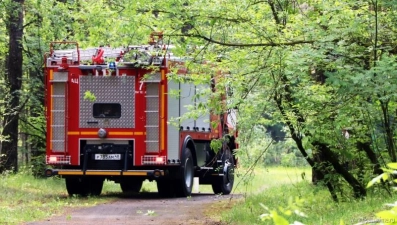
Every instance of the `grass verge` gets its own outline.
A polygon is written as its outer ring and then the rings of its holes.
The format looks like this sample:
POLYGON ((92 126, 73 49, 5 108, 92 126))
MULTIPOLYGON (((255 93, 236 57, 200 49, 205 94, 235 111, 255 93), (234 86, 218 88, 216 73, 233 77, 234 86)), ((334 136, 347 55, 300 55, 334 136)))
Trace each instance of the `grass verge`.
MULTIPOLYGON (((226 202, 220 203, 217 206, 220 219, 225 224, 242 225, 248 224, 252 225, 261 224, 275 224, 270 220, 261 220, 259 215, 266 214, 272 211, 285 218, 293 225, 296 220, 307 225, 340 225, 342 220, 346 224, 355 224, 376 219, 375 213, 385 209, 384 204, 394 202, 394 197, 387 194, 387 192, 377 187, 368 191, 367 197, 361 201, 346 197, 339 203, 333 202, 327 189, 320 186, 315 186, 310 183, 311 175, 308 169, 276 168, 269 168, 267 169, 256 169, 255 172, 258 176, 252 180, 251 191, 245 197, 236 202, 232 202, 232 206, 226 202), (302 212, 308 217, 297 216, 293 211, 302 212), (258 182, 263 184, 262 188, 258 182)), ((213 207, 210 215, 215 215, 215 211, 213 207)))
MULTIPOLYGON (((86 207, 92 206, 114 199, 111 197, 89 197, 85 198, 69 197, 66 191, 64 180, 59 178, 54 177, 45 179, 36 179, 27 172, 21 172, 17 174, 4 174, 0 176, 1 180, 0 185, 0 224, 20 224, 24 222, 37 221, 47 218, 54 215, 58 215, 62 213, 67 213, 71 208, 86 207)), ((104 192, 113 192, 114 184, 105 181, 104 188, 104 192)))
MULTIPOLYGON (((371 188, 366 199, 362 200, 347 199, 343 202, 337 203, 333 202, 327 190, 321 187, 314 186, 310 183, 311 175, 309 168, 279 168, 257 168, 252 171, 241 168, 236 171, 235 189, 232 194, 237 194, 241 197, 231 199, 231 201, 220 201, 208 208, 207 215, 218 221, 222 221, 226 224, 273 224, 270 220, 260 221, 260 215, 269 212, 263 208, 261 204, 276 211, 290 222, 299 221, 307 225, 337 225, 342 220, 347 224, 354 224, 375 219, 374 214, 385 208, 383 204, 395 202, 393 196, 388 196, 383 190, 378 187, 371 188), (296 215, 286 213, 292 209, 298 209, 305 213, 308 217, 300 217, 296 215)), ((17 174, 5 174, 0 176, 0 224, 18 224, 31 221, 39 221, 52 216, 62 214, 67 217, 71 209, 82 207, 88 207, 117 199, 121 191, 119 185, 112 182, 105 182, 102 195, 98 197, 77 198, 73 197, 68 197, 63 179, 54 177, 45 179, 34 179, 28 172, 21 172, 17 174)), ((145 181, 141 192, 153 192, 157 190, 156 183, 145 181)), ((200 185, 200 193, 212 193, 211 185, 200 185)))

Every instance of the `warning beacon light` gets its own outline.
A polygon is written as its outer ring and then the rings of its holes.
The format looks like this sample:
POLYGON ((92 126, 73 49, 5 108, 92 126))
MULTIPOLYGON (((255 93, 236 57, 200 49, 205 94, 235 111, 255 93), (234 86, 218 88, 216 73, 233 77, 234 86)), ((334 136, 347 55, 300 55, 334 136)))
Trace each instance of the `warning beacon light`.
POLYGON ((114 62, 110 62, 108 66, 110 70, 116 70, 116 63, 114 62))

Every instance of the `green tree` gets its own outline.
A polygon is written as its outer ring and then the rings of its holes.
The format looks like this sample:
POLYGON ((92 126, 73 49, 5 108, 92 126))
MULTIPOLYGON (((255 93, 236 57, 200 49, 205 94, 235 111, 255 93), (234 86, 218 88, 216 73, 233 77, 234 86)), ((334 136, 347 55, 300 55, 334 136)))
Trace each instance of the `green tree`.
MULTIPOLYGON (((31 65, 38 61, 46 47, 37 45, 52 40, 76 40, 84 47, 108 44, 116 46, 147 42, 147 35, 153 31, 163 31, 167 43, 174 44, 173 54, 185 57, 190 76, 198 83, 210 83, 211 78, 217 76, 217 93, 203 92, 212 95, 211 101, 202 104, 192 115, 208 110, 217 113, 234 108, 239 109, 240 145, 244 146, 251 142, 262 145, 261 135, 250 135, 250 129, 284 123, 288 131, 286 138, 293 140, 300 153, 312 167, 317 176, 329 189, 334 199, 338 201, 337 185, 348 185, 354 197, 360 198, 366 195, 365 185, 373 174, 382 173, 381 164, 396 161, 395 144, 395 113, 397 109, 395 89, 396 48, 395 50, 397 11, 395 1, 378 0, 370 1, 349 1, 311 0, 307 1, 275 0, 262 1, 250 0, 237 2, 228 0, 194 1, 190 0, 136 1, 119 0, 83 1, 72 1, 26 0, 27 5, 25 26, 27 39, 23 43, 32 61, 31 65), (217 101, 223 94, 232 94, 226 107, 217 101)), ((28 108, 31 113, 24 120, 24 129, 40 130, 41 125, 31 120, 41 108, 28 108)), ((35 66, 25 68, 30 77, 41 77, 35 66)), ((251 158, 250 148, 239 152, 251 158)), ((41 99, 29 99, 32 107, 41 99)), ((25 87, 37 87, 26 80, 25 87)), ((40 91, 40 84, 35 90, 40 91)))
MULTIPOLYGON (((216 69, 230 71, 229 75, 224 77, 224 82, 218 83, 220 89, 228 83, 232 85, 234 92, 234 98, 231 102, 230 107, 238 106, 240 110, 240 119, 248 124, 240 124, 240 128, 249 128, 261 123, 259 119, 255 120, 243 119, 269 111, 273 113, 272 120, 284 122, 289 130, 289 134, 306 160, 323 179, 326 175, 339 176, 351 187, 353 195, 358 198, 366 195, 364 178, 369 170, 379 174, 380 162, 380 156, 387 156, 387 161, 395 161, 394 136, 394 122, 391 113, 395 111, 393 88, 395 82, 392 76, 395 66, 393 41, 395 26, 395 6, 388 1, 308 1, 304 3, 285 1, 244 1, 244 5, 228 1, 187 1, 183 2, 171 1, 163 1, 142 7, 145 11, 155 10, 161 12, 158 18, 151 18, 152 27, 164 28, 166 36, 172 38, 177 45, 181 35, 186 38, 179 46, 200 46, 186 53, 181 47, 181 55, 190 55, 195 59, 204 59, 216 64, 216 69), (182 34, 181 28, 187 24, 193 28, 182 34), (355 164, 355 169, 349 171, 345 164, 355 164), (374 139, 374 135, 384 137, 384 142, 374 139), (342 133, 347 131, 350 135, 348 140, 342 133), (313 149, 313 155, 308 153, 308 149, 313 149)), ((335 179, 331 180, 324 180, 336 201, 335 179)), ((191 71, 204 71, 201 65, 190 63, 191 71)))
POLYGON ((3 142, 2 145, 1 153, 5 155, 3 164, 1 168, 4 169, 17 171, 18 167, 18 133, 19 115, 21 108, 19 104, 20 102, 20 94, 22 82, 22 65, 23 61, 22 54, 23 20, 23 6, 24 0, 14 0, 6 3, 6 12, 7 16, 6 25, 8 33, 9 41, 6 63, 7 85, 9 87, 6 99, 8 106, 5 110, 2 135, 6 137, 7 141, 3 142))

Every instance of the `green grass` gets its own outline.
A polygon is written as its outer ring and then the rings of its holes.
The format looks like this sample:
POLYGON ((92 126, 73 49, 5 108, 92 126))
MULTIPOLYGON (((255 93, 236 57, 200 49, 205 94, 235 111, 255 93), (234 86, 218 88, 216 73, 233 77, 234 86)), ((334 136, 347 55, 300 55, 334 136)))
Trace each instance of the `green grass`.
MULTIPOLYGON (((114 199, 111 197, 90 197, 84 198, 68 197, 63 179, 54 177, 45 179, 35 179, 29 173, 23 172, 16 174, 5 174, 0 176, 0 224, 17 224, 25 222, 41 220, 52 216, 67 212, 70 208, 87 207, 92 206, 114 199)), ((110 193, 114 191, 114 184, 105 181, 104 189, 104 193, 110 193)))
MULTIPOLYGON (((280 215, 287 219, 292 224, 295 220, 307 225, 339 225, 341 220, 346 224, 354 224, 368 220, 376 219, 375 213, 384 209, 384 204, 395 202, 394 198, 390 196, 383 190, 377 187, 368 191, 368 196, 363 200, 357 200, 346 197, 339 203, 333 202, 327 189, 317 186, 312 185, 310 181, 311 174, 309 169, 275 168, 257 169, 255 171, 258 176, 253 181, 251 192, 244 198, 234 203, 232 207, 226 207, 227 210, 222 213, 221 220, 229 224, 243 225, 248 224, 275 224, 270 220, 260 221, 260 215, 270 212, 260 205, 267 207, 270 211, 274 210, 280 215), (288 210, 289 208, 292 212, 297 209, 307 215, 307 217, 298 216, 293 213, 289 215, 282 214, 288 210), (264 185, 255 192, 254 189, 260 187, 260 182, 264 185), (304 179, 300 175, 305 172, 304 179)), ((225 208, 225 205, 220 204, 218 208, 225 208)))
POLYGON ((237 176, 235 184, 235 193, 242 193, 253 194, 262 192, 267 189, 272 187, 276 187, 285 184, 291 184, 296 183, 303 180, 301 178, 306 178, 311 176, 311 170, 308 168, 298 168, 276 167, 270 168, 255 168, 252 172, 252 170, 243 169, 237 170, 237 176))
MULTIPOLYGON (((329 225, 340 224, 341 219, 347 224, 355 224, 364 220, 375 219, 374 213, 385 209, 384 203, 395 203, 394 197, 387 196, 383 190, 378 187, 371 188, 368 192, 368 197, 362 201, 344 198, 342 203, 334 203, 326 189, 321 187, 315 186, 310 183, 311 173, 309 168, 288 168, 278 167, 276 168, 257 168, 253 171, 241 168, 236 171, 234 194, 242 194, 243 198, 235 198, 231 201, 214 202, 214 206, 210 207, 207 214, 223 221, 227 224, 243 225, 248 224, 274 224, 270 221, 261 221, 258 216, 268 212, 260 206, 262 204, 286 218, 291 223, 299 221, 307 225, 329 225), (309 217, 288 216, 283 214, 288 207, 294 206, 294 199, 299 199, 302 203, 297 208, 309 217)), ((68 197, 63 179, 54 177, 45 179, 35 179, 27 172, 21 172, 17 174, 6 174, 0 176, 0 224, 18 224, 31 221, 39 221, 54 215, 62 215, 67 216, 71 209, 75 208, 92 206, 117 199, 121 192, 119 185, 112 182, 105 182, 102 195, 98 197, 79 198, 75 197, 68 197)), ((145 181, 140 192, 157 192, 156 183, 145 181)), ((212 193, 211 185, 200 185, 200 193, 212 193)))
MULTIPOLYGON (((311 170, 308 168, 294 168, 278 167, 274 167, 269 169, 263 168, 256 168, 252 170, 244 168, 239 168, 235 170, 235 177, 234 186, 232 194, 252 194, 260 192, 268 188, 276 186, 283 184, 295 183, 302 180, 302 176, 306 177, 311 175, 311 170)), ((199 189, 200 193, 213 193, 211 185, 200 185, 199 189)))
MULTIPOLYGON (((0 224, 6 223, 9 224, 18 224, 23 222, 36 221, 44 219, 54 215, 65 214, 73 208, 94 206, 98 204, 117 199, 121 192, 119 185, 112 182, 105 182, 101 197, 89 197, 85 198, 69 197, 66 190, 64 180, 56 177, 41 179, 36 179, 28 172, 22 170, 17 174, 6 174, 0 175, 0 224)), ((279 169, 284 175, 288 173, 288 176, 284 176, 264 170, 257 170, 252 173, 247 173, 247 170, 241 169, 236 171, 236 179, 234 193, 255 193, 265 188, 273 186, 282 183, 293 181, 300 178, 300 174, 297 170, 285 169, 279 169)), ((157 192, 156 182, 145 181, 140 192, 157 192)), ((200 185, 199 189, 201 193, 212 193, 211 185, 200 185)))
MULTIPOLYGON (((92 196, 86 197, 69 197, 66 190, 64 179, 56 177, 37 179, 30 174, 22 169, 18 174, 6 174, 0 175, 0 224, 19 224, 23 222, 36 221, 42 220, 52 216, 61 214, 66 216, 71 209, 82 207, 88 207, 115 200, 122 196, 121 190, 119 185, 111 181, 105 181, 101 196, 96 197, 92 196)), ((157 192, 156 182, 145 181, 140 192, 157 192)))

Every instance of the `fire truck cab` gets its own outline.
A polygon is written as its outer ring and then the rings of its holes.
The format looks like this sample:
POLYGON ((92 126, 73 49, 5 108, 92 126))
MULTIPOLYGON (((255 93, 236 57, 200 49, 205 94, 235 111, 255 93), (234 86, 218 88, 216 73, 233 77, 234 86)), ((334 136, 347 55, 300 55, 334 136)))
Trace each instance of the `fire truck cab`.
MULTIPOLYGON (((199 183, 212 185, 214 193, 228 194, 232 191, 234 180, 235 157, 233 153, 237 146, 235 139, 237 134, 234 111, 230 110, 220 115, 208 113, 197 118, 180 121, 176 125, 170 121, 183 115, 188 111, 187 107, 208 100, 195 98, 195 93, 206 86, 172 80, 168 78, 172 65, 183 65, 183 60, 172 56, 167 46, 162 44, 162 33, 153 34, 149 45, 133 46, 118 48, 105 47, 86 49, 80 49, 77 42, 53 42, 45 59, 46 112, 47 132, 46 163, 48 167, 45 172, 47 176, 60 176, 65 179, 67 192, 71 195, 100 195, 105 178, 119 183, 123 193, 139 192, 144 180, 156 181, 159 194, 164 197, 183 196, 191 196, 194 177, 199 177, 199 183), (222 146, 218 149, 211 149, 210 144, 212 140, 222 140, 222 146), (73 49, 55 49, 71 45, 73 49), (176 97, 170 92, 179 93, 176 97)), ((180 68, 178 73, 184 76, 189 76, 186 69, 180 68)))

